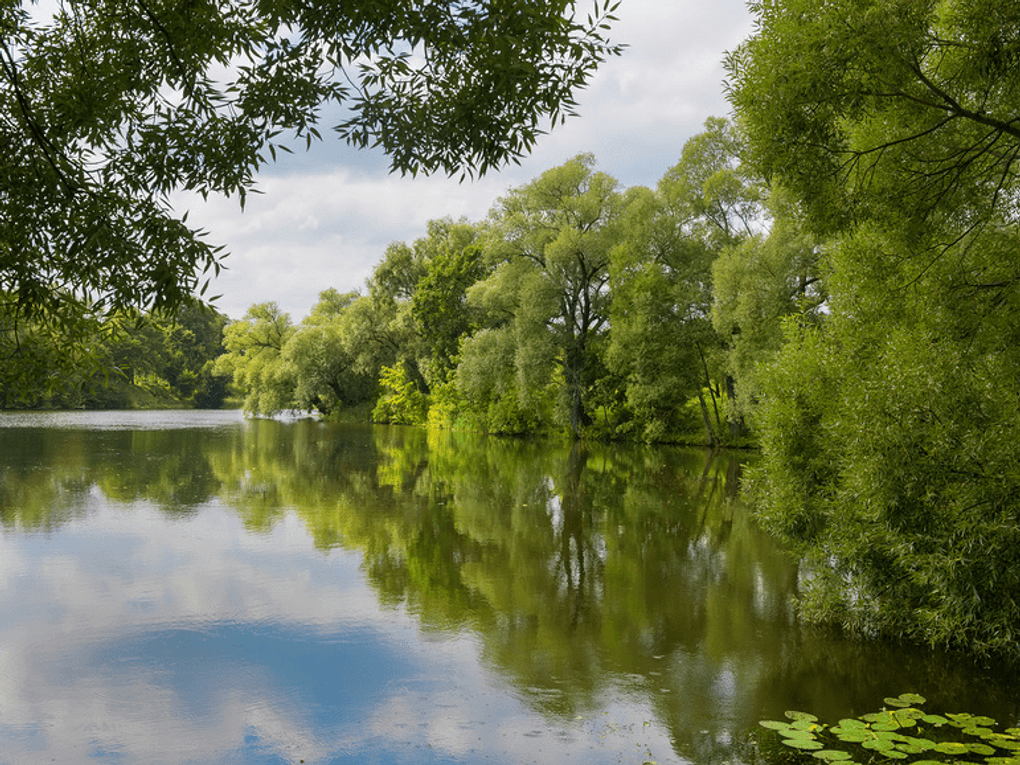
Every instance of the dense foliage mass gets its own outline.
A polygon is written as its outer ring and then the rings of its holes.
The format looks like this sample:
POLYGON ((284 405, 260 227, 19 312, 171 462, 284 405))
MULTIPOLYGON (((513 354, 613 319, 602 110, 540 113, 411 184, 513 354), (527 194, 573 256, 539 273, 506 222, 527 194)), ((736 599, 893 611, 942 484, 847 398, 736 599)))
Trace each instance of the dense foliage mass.
MULTIPOLYGON (((727 121, 711 119, 656 188, 621 189, 615 179, 597 170, 593 156, 581 155, 500 198, 484 222, 434 220, 418 242, 391 244, 369 281, 366 294, 325 291, 309 316, 297 326, 273 304, 259 304, 226 329, 226 355, 217 363, 219 372, 232 374, 251 413, 270 414, 289 408, 313 409, 328 417, 371 417, 378 422, 433 424, 511 434, 563 431, 574 437, 722 443, 744 435, 739 423, 731 427, 726 407, 738 411, 728 355, 742 319, 737 308, 713 307, 713 266, 725 253, 731 262, 749 259, 770 240, 764 230, 771 198, 762 184, 742 171, 739 139, 727 121)), ((792 269, 810 290, 812 264, 800 254, 789 262, 774 262, 761 292, 783 290, 792 269)), ((796 307, 790 296, 770 301, 771 338, 779 335, 779 318, 796 307)), ((743 288, 723 274, 719 285, 734 294, 743 288)), ((740 352, 752 355, 771 346, 763 341, 740 352)), ((777 224, 784 238, 797 236, 777 224)))
POLYGON ((821 241, 818 262, 829 297, 822 320, 790 320, 778 354, 755 373, 761 401, 756 417, 764 454, 756 487, 765 524, 814 560, 817 570, 806 600, 809 614, 850 627, 1017 658, 1020 654, 1020 321, 1018 202, 1020 17, 1015 4, 975 0, 894 0, 881 2, 780 0, 754 5, 760 30, 730 57, 731 91, 755 168, 792 190, 821 241))
POLYGON ((181 309, 172 319, 160 314, 120 313, 101 322, 85 340, 89 347, 88 361, 70 364, 60 356, 59 344, 44 342, 37 336, 35 348, 40 352, 32 368, 42 379, 25 380, 24 386, 33 386, 37 394, 28 399, 18 396, 19 387, 0 389, 0 408, 15 409, 27 407, 109 409, 171 407, 220 408, 227 399, 230 376, 214 372, 214 362, 224 351, 223 334, 229 318, 200 305, 190 305, 181 309))
POLYGON ((612 7, 596 5, 587 17, 571 0, 429 0, 277 1, 271 0, 66 0, 51 15, 31 2, 17 1, 0 4, 0 370, 4 390, 35 394, 36 364, 61 360, 69 376, 80 361, 93 359, 88 341, 106 316, 130 310, 172 310, 190 302, 220 265, 223 253, 173 209, 168 196, 178 190, 245 197, 260 166, 297 141, 310 144, 323 120, 338 121, 336 133, 355 147, 380 147, 400 172, 480 173, 526 154, 544 127, 574 112, 575 96, 603 60, 619 51, 606 38, 612 7), (38 358, 56 345, 54 359, 38 358))

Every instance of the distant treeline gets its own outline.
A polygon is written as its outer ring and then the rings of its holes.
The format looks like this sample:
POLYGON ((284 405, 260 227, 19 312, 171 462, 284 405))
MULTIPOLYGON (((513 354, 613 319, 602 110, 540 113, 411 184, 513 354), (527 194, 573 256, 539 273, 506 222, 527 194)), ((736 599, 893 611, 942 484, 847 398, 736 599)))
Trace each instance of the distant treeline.
POLYGON ((23 351, 33 353, 35 378, 3 392, 2 405, 11 409, 38 408, 70 408, 103 409, 172 407, 218 408, 224 404, 229 388, 230 378, 213 373, 214 360, 223 353, 223 330, 230 319, 209 308, 196 303, 183 307, 172 319, 156 313, 115 315, 93 323, 88 342, 83 342, 81 352, 75 354, 59 335, 51 336, 42 325, 24 334, 23 351))

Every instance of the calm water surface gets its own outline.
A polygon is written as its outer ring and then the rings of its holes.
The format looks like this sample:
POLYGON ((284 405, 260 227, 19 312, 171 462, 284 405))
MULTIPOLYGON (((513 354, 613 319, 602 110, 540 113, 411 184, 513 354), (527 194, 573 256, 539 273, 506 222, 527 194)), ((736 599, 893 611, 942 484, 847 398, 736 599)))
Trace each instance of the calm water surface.
POLYGON ((829 719, 874 710, 890 693, 922 692, 933 711, 971 711, 1016 724, 1019 692, 988 672, 923 651, 849 642, 799 625, 789 604, 801 578, 796 564, 759 532, 736 497, 740 461, 695 451, 617 445, 582 448, 394 428, 333 426, 311 421, 245 421, 234 412, 0 414, 0 763, 80 762, 149 763, 716 763, 748 761, 747 736, 757 720, 804 708, 829 719))

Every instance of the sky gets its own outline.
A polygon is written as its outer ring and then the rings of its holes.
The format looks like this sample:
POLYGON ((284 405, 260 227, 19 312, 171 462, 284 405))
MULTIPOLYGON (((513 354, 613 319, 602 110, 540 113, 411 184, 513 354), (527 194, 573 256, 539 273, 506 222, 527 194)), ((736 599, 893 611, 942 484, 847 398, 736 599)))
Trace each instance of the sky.
MULTIPOLYGON (((236 199, 177 196, 178 211, 189 210, 189 223, 207 230, 209 241, 227 247, 226 269, 211 283, 207 295, 221 295, 213 305, 236 320, 254 303, 274 301, 297 322, 307 315, 321 291, 332 287, 341 291, 362 290, 390 242, 412 242, 425 234, 427 221, 445 217, 482 221, 500 196, 585 151, 594 154, 598 169, 616 178, 623 186, 653 186, 678 161, 684 142, 701 131, 706 118, 730 114, 723 92, 723 56, 752 33, 752 19, 743 0, 621 0, 611 40, 628 46, 622 56, 607 61, 579 97, 579 115, 540 138, 531 155, 522 162, 474 181, 459 182, 444 175, 412 178, 389 173, 386 155, 352 149, 324 130, 322 143, 295 155, 281 155, 277 163, 263 168, 258 179, 259 194, 249 196, 243 213, 236 199)), ((588 0, 578 0, 580 10, 588 0)))

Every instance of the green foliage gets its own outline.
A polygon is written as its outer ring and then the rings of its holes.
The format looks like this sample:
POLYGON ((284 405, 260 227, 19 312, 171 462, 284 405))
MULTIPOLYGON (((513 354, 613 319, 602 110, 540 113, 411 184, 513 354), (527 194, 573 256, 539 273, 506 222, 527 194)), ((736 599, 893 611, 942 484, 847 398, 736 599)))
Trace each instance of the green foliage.
MULTIPOLYGON (((750 380, 761 400, 755 412, 764 458, 754 481, 762 522, 808 557, 815 569, 803 605, 806 615, 870 634, 885 634, 1012 660, 1020 659, 1016 628, 1020 620, 1020 458, 1016 379, 1020 379, 1020 293, 1016 270, 1016 165, 1020 136, 1012 119, 1018 84, 1014 68, 1003 65, 1018 50, 1015 12, 985 0, 873 2, 784 0, 754 5, 759 31, 730 57, 731 95, 757 168, 794 192, 811 228, 826 235, 810 272, 824 281, 825 306, 788 320, 783 349, 763 356, 750 380)), ((732 289, 718 316, 720 329, 742 309, 732 289)), ((761 253, 788 275, 799 272, 765 252, 761 253)), ((805 243, 787 239, 786 254, 791 255, 805 243)))
POLYGON ((54 335, 44 323, 20 329, 18 354, 35 356, 31 364, 15 363, 3 368, 0 376, 4 381, 0 408, 52 407, 93 408, 150 408, 154 406, 218 408, 226 398, 226 380, 213 374, 212 362, 222 351, 222 331, 228 319, 201 304, 182 308, 172 320, 161 314, 118 314, 103 321, 91 320, 89 333, 69 342, 65 336, 54 335), (43 376, 39 379, 10 379, 31 370, 43 376), (78 340, 85 344, 87 352, 76 352, 78 340))
POLYGON ((1013 6, 990 0, 858 0, 782 0, 750 4, 757 20, 757 33, 729 55, 730 97, 740 117, 755 163, 766 177, 780 179, 800 196, 818 227, 834 232, 849 222, 871 219, 905 225, 920 233, 931 221, 950 220, 963 227, 1011 208, 1020 133, 1015 123, 1015 105, 1020 89, 1014 66, 1020 49, 1020 31, 1013 6))
MULTIPOLYGON (((109 0, 84 0, 46 15, 26 2, 7 2, 0 10, 4 41, 0 55, 0 103, 7 118, 0 129, 5 160, 0 164, 0 306, 7 332, 25 330, 31 335, 5 349, 2 365, 49 363, 32 349, 37 324, 45 324, 78 346, 89 338, 91 319, 130 310, 174 310, 189 303, 220 269, 224 253, 173 209, 170 195, 179 190, 238 196, 242 205, 260 167, 296 142, 311 144, 327 111, 342 107, 346 115, 334 131, 355 147, 381 146, 399 172, 480 173, 526 155, 547 123, 557 123, 574 112, 575 96, 602 62, 620 51, 605 37, 615 5, 598 3, 586 20, 570 0, 536 4, 522 0, 407 5, 404 1, 209 3, 152 2, 126 6, 109 0)), ((8 385, 23 378, 9 373, 8 385)))
POLYGON ((910 259, 892 260, 897 242, 877 232, 862 230, 833 250, 833 313, 820 329, 791 324, 787 344, 766 371, 758 415, 764 459, 756 484, 763 523, 810 555, 818 572, 808 591, 807 612, 823 620, 971 651, 1018 658, 1016 626, 1020 617, 1020 478, 1015 381, 1020 370, 1014 294, 977 290, 956 269, 967 262, 990 273, 1009 264, 995 255, 1013 237, 984 236, 955 259, 912 274, 910 259), (909 285, 890 294, 889 283, 909 285))
POLYGON ((796 711, 786 711, 787 721, 762 720, 759 724, 795 753, 792 758, 797 761, 850 762, 894 761, 919 765, 935 765, 939 763, 984 763, 988 765, 1017 765, 1020 761, 1020 729, 1010 728, 1000 733, 992 728, 997 724, 992 718, 964 713, 927 714, 919 708, 927 700, 914 692, 884 699, 887 708, 855 718, 847 718, 832 726, 822 723, 812 714, 796 711))
POLYGON ((428 411, 428 402, 426 396, 422 394, 408 377, 406 369, 401 363, 393 367, 383 367, 380 376, 381 391, 372 415, 372 420, 379 423, 402 424, 422 424, 426 422, 428 411))
POLYGON ((617 240, 622 203, 615 179, 594 170, 594 158, 584 154, 559 167, 549 170, 528 185, 513 190, 499 202, 490 215, 494 227, 486 243, 488 259, 496 266, 492 275, 469 290, 469 300, 500 322, 499 343, 468 340, 474 358, 489 348, 510 364, 516 375, 517 398, 525 408, 542 399, 550 384, 559 384, 561 424, 577 438, 592 421, 586 400, 600 365, 608 322, 610 253, 617 240))
POLYGON ((724 436, 716 389, 724 376, 720 343, 709 319, 713 299, 712 264, 728 248, 733 247, 760 225, 761 189, 747 176, 740 162, 740 144, 731 126, 723 120, 709 119, 703 132, 686 142, 679 162, 664 175, 655 191, 630 189, 624 224, 626 234, 614 253, 612 269, 612 327, 608 367, 623 381, 628 411, 617 426, 617 434, 650 441, 689 438, 696 428, 687 415, 686 403, 697 397, 706 443, 718 444, 724 436))
POLYGON ((774 188, 765 203, 771 218, 768 233, 751 236, 737 244, 724 248, 712 264, 713 303, 711 309, 712 325, 724 343, 726 368, 734 381, 734 395, 730 399, 730 416, 736 418, 750 417, 760 396, 759 369, 774 358, 784 342, 783 319, 797 314, 805 321, 819 321, 826 297, 819 266, 820 253, 816 238, 808 233, 796 201, 784 189, 774 188))
POLYGON ((241 320, 232 322, 224 329, 224 346, 227 352, 216 360, 217 373, 232 375, 235 386, 244 393, 244 409, 246 413, 271 415, 294 407, 294 393, 295 385, 293 369, 282 355, 283 348, 295 331, 289 315, 281 311, 274 302, 254 304, 241 320))

